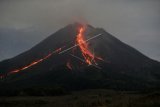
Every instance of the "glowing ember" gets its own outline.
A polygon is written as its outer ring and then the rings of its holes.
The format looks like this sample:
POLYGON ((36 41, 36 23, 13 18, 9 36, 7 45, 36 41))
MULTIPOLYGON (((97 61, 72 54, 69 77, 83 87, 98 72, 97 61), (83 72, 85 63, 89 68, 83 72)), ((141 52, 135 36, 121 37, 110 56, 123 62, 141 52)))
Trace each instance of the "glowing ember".
MULTIPOLYGON (((43 61, 47 59, 55 53, 57 53, 61 51, 63 49, 61 48, 60 48, 56 50, 51 53, 50 53, 46 56, 42 58, 32 62, 32 63, 29 64, 21 68, 13 70, 9 72, 7 72, 9 73, 5 75, 7 76, 11 74, 17 73, 24 70, 29 68, 37 64, 38 64, 43 61)), ((6 76, 4 75, 0 75, 0 78, 4 78, 6 76)))
POLYGON ((71 71, 72 69, 72 67, 70 61, 68 61, 66 65, 71 71))
POLYGON ((93 54, 91 53, 88 47, 88 43, 87 45, 84 35, 85 29, 84 25, 83 27, 80 27, 76 40, 76 43, 79 44, 79 47, 85 60, 85 61, 88 65, 92 65, 93 63, 96 64, 96 60, 94 59, 104 60, 102 58, 98 57, 97 57, 93 54))

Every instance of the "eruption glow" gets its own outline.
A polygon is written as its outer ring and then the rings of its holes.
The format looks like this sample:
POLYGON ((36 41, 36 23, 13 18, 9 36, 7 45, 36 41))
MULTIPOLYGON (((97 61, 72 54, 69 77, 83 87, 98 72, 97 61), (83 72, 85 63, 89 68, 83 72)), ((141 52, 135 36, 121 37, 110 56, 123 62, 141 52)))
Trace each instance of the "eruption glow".
POLYGON ((87 43, 85 38, 84 35, 85 31, 85 27, 83 26, 82 28, 81 26, 78 32, 78 33, 76 40, 77 45, 78 44, 80 45, 78 45, 81 51, 86 63, 89 65, 96 64, 96 59, 103 60, 102 58, 96 56, 89 50, 88 43, 87 43))
POLYGON ((36 65, 45 60, 52 56, 53 54, 58 53, 63 49, 61 48, 59 48, 57 49, 51 53, 50 53, 46 56, 42 58, 32 62, 29 64, 20 68, 13 70, 9 72, 5 75, 0 75, 0 78, 2 78, 9 75, 16 73, 17 73, 26 69, 30 68, 35 65, 36 65))
MULTIPOLYGON (((102 61, 104 60, 100 57, 95 56, 89 49, 88 45, 88 41, 89 41, 102 35, 103 34, 99 34, 92 37, 88 39, 85 39, 84 35, 86 28, 85 30, 85 26, 83 26, 79 28, 78 33, 75 40, 76 44, 73 46, 67 49, 63 50, 61 49, 65 47, 64 46, 61 48, 56 49, 56 50, 51 53, 50 53, 44 57, 40 59, 34 61, 29 64, 24 66, 20 68, 18 68, 7 73, 3 75, 0 75, 0 78, 3 78, 12 74, 14 74, 27 69, 32 67, 33 66, 38 64, 42 62, 50 57, 54 54, 56 53, 61 54, 62 54, 76 47, 79 47, 83 57, 85 58, 83 59, 82 59, 72 54, 69 54, 72 56, 82 61, 83 62, 84 62, 89 65, 92 65, 97 68, 99 69, 101 68, 97 66, 96 60, 99 59, 97 60, 102 60, 102 61)), ((66 65, 70 70, 72 70, 72 66, 73 67, 70 62, 69 60, 66 65)))

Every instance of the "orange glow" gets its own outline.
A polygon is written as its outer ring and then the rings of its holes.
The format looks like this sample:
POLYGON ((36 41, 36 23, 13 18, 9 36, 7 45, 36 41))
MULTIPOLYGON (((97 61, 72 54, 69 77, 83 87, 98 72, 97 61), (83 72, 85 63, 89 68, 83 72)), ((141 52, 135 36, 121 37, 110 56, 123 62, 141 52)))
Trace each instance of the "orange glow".
MULTIPOLYGON (((86 31, 85 26, 82 26, 78 31, 78 33, 75 40, 77 45, 75 45, 79 47, 83 57, 84 57, 84 62, 88 65, 95 65, 93 64, 97 65, 96 60, 100 60, 102 61, 104 60, 100 57, 95 56, 89 49, 88 44, 86 41, 85 36, 84 38, 85 29, 86 31)), ((42 62, 50 57, 54 54, 57 53, 61 53, 59 52, 63 50, 61 49, 65 47, 64 46, 61 48, 59 48, 52 52, 40 59, 34 61, 29 64, 19 68, 13 70, 4 75, 0 75, 0 78, 3 78, 9 75, 14 74, 27 69, 32 67, 33 66, 38 64, 42 62)), ((71 67, 73 67, 70 62, 69 60, 66 64, 66 65, 70 70, 74 69, 71 67)), ((76 50, 71 50, 74 51, 76 50)))
POLYGON ((72 67, 70 61, 68 61, 66 65, 71 71, 72 69, 72 67))
MULTIPOLYGON (((38 64, 43 61, 47 59, 54 54, 59 52, 63 49, 61 48, 59 48, 57 49, 51 53, 50 53, 46 56, 42 58, 32 62, 29 64, 20 68, 13 70, 7 73, 6 76, 7 76, 11 74, 17 73, 24 70, 32 67, 33 66, 38 64)), ((0 75, 0 78, 4 78, 5 76, 6 75, 0 75)))
POLYGON ((96 64, 96 60, 94 59, 104 60, 102 58, 94 56, 94 53, 93 55, 89 49, 88 44, 88 43, 85 42, 84 31, 85 33, 85 27, 83 26, 84 27, 80 27, 76 40, 76 43, 79 44, 79 47, 85 60, 85 61, 88 65, 92 65, 93 63, 96 64))

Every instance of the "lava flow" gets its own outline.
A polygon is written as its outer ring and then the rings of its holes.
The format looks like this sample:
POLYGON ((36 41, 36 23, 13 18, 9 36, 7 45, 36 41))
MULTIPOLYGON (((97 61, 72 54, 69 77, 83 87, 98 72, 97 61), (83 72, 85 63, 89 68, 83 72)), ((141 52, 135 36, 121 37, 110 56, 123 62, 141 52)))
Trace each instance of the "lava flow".
POLYGON ((82 28, 81 26, 78 32, 77 38, 76 39, 76 43, 79 44, 79 47, 81 51, 86 63, 89 65, 96 64, 96 59, 103 60, 103 59, 94 55, 89 49, 88 44, 85 39, 84 35, 85 31, 85 27, 83 26, 82 28))
POLYGON ((35 61, 34 61, 27 65, 23 67, 13 70, 9 72, 5 75, 0 75, 0 78, 4 78, 4 77, 12 74, 17 73, 24 70, 29 68, 37 64, 38 64, 43 61, 47 59, 55 53, 57 53, 61 51, 62 49, 63 48, 59 48, 57 49, 51 53, 50 53, 44 57, 35 61))
MULTIPOLYGON (((17 69, 11 71, 4 75, 0 75, 0 78, 4 78, 4 77, 12 74, 17 73, 24 70, 29 68, 40 63, 41 62, 47 59, 55 53, 57 53, 61 54, 69 50, 78 46, 79 47, 83 57, 84 57, 84 60, 79 58, 75 56, 73 57, 75 57, 86 63, 88 65, 92 65, 96 66, 97 65, 96 61, 97 59, 99 60, 103 60, 102 58, 95 56, 89 49, 87 40, 88 41, 92 39, 93 39, 93 37, 89 39, 86 40, 84 36, 85 30, 86 30, 84 25, 83 27, 82 25, 78 31, 78 33, 75 40, 76 43, 77 44, 67 49, 62 51, 63 46, 62 48, 59 48, 51 53, 50 53, 44 57, 35 61, 34 61, 29 64, 17 69)), ((72 66, 70 62, 67 62, 66 66, 71 70, 72 70, 72 66)))

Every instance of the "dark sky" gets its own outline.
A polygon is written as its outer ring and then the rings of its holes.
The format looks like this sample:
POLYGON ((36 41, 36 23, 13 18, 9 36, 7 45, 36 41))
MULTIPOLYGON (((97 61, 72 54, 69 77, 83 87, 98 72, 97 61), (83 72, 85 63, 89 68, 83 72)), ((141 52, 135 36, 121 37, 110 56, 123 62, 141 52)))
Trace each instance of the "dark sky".
POLYGON ((155 59, 160 61, 160 0, 0 0, 0 60, 12 57, 27 50, 48 36, 66 25, 75 21, 79 21, 86 22, 94 26, 103 28, 110 33, 124 42, 132 46, 151 58, 155 59))

